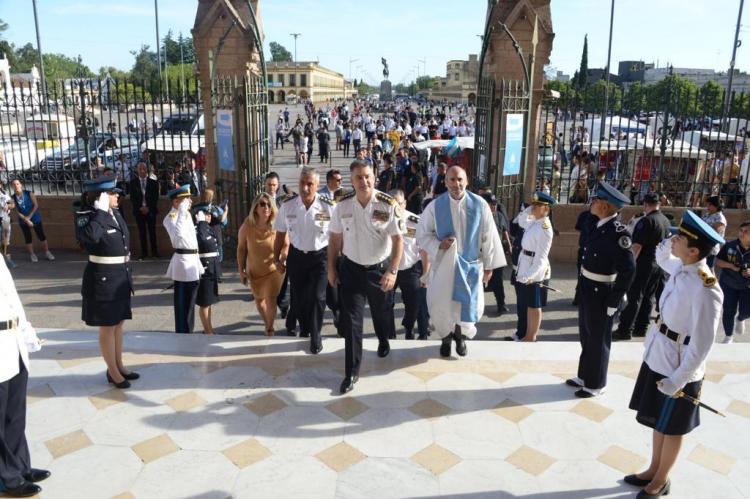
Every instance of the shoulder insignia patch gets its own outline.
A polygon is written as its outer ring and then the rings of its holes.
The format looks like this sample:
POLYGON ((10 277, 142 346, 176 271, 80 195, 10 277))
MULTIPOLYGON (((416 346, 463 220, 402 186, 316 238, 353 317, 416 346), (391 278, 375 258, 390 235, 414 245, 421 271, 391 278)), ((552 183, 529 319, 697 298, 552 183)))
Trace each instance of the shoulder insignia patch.
POLYGON ((717 280, 715 276, 710 272, 703 269, 698 269, 698 273, 703 282, 704 286, 708 288, 712 287, 716 284, 717 280))
POLYGON ((90 221, 89 214, 90 216, 90 212, 77 212, 76 221, 76 223, 77 227, 82 228, 88 225, 90 221))
POLYGON ((417 224, 420 222, 420 217, 416 215, 409 215, 408 218, 409 221, 414 223, 417 224))
POLYGON ((175 219, 176 219, 178 214, 177 211, 173 210, 169 213, 170 218, 175 219))
POLYGON ((297 193, 292 193, 286 195, 283 201, 283 203, 285 203, 294 199, 299 196, 298 195, 297 193))
POLYGON ((391 196, 385 193, 378 191, 376 193, 376 197, 379 201, 387 203, 391 205, 395 205, 396 203, 396 199, 391 196))
POLYGON ((549 221, 550 220, 545 220, 542 224, 543 229, 548 230, 546 229, 551 229, 552 227, 549 221))
POLYGON ((616 232, 623 232, 627 230, 627 226, 616 220, 615 219, 614 223, 616 230, 616 232))
POLYGON ((632 246, 632 241, 630 237, 626 235, 622 235, 618 240, 618 243, 621 248, 626 249, 630 249, 632 246))
POLYGON ((341 196, 338 200, 340 202, 354 197, 356 193, 357 192, 353 190, 341 196))
POLYGON ((332 199, 324 195, 319 195, 320 201, 331 206, 335 206, 336 203, 337 202, 332 199))

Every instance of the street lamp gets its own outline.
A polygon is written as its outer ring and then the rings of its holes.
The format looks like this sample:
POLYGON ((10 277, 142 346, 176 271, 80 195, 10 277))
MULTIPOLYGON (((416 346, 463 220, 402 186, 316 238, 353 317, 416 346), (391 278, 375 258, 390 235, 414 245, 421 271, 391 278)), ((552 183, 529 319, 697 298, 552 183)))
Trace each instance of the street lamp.
MULTIPOLYGON (((155 17, 156 37, 156 41, 158 64, 160 87, 161 87, 163 81, 162 76, 162 70, 161 63, 162 59, 161 50, 161 45, 159 32, 158 9, 158 0, 154 0, 155 10, 155 17)), ((161 97, 161 90, 160 95, 161 97)))
MULTIPOLYGON (((721 129, 724 129, 725 123, 728 117, 731 98, 731 93, 733 81, 733 75, 737 48, 741 45, 741 41, 738 39, 740 30, 742 13, 744 4, 744 0, 740 0, 739 10, 735 34, 733 48, 728 77, 728 84, 726 94, 724 101, 724 107, 722 117, 721 129)), ((729 131, 727 128, 727 134, 729 131)))
POLYGON ((360 60, 357 58, 350 58, 349 61, 349 79, 351 82, 351 66, 353 62, 356 62, 360 60))
POLYGON ((426 75, 426 57, 422 59, 418 59, 417 61, 422 63, 423 65, 423 75, 426 75))
POLYGON ((301 33, 290 33, 290 35, 294 37, 294 61, 296 64, 297 60, 297 39, 300 35, 301 37, 301 33))
POLYGON ((36 0, 33 0, 33 8, 35 24, 37 43, 37 47, 39 55, 40 71, 42 91, 42 99, 39 100, 43 110, 45 106, 44 102, 45 102, 47 98, 46 83, 45 72, 43 60, 42 49, 40 39, 40 35, 37 11, 37 5, 36 0))
MULTIPOLYGON (((609 89, 610 79, 610 68, 611 54, 613 31, 613 24, 615 0, 611 0, 610 26, 609 35, 609 40, 607 61, 606 70, 606 81, 605 94, 604 111, 602 117, 602 124, 600 128, 600 139, 604 139, 604 132, 608 110, 610 87, 609 89)), ((610 132, 611 130, 611 122, 610 124, 610 132)))

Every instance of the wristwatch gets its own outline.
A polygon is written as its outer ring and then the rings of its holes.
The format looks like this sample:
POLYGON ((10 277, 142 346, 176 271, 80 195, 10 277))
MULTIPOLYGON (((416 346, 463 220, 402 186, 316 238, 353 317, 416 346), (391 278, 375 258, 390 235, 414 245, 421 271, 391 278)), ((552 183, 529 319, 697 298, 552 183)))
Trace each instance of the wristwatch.
POLYGON ((398 271, 398 269, 390 269, 389 272, 393 275, 397 275, 398 271))

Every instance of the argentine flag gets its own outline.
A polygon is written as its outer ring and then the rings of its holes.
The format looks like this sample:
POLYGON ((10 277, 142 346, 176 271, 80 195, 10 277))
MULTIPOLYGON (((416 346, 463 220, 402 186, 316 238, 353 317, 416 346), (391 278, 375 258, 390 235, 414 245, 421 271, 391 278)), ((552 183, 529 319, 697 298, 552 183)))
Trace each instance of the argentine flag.
POLYGON ((461 149, 458 144, 457 136, 455 137, 442 149, 441 153, 450 157, 450 158, 454 158, 460 153, 461 149))

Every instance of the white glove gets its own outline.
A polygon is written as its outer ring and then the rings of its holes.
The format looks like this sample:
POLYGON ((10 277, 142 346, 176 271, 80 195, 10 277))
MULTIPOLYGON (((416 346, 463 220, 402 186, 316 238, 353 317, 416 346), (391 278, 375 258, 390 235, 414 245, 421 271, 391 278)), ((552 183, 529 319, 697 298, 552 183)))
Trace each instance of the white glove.
POLYGON ((196 215, 196 218, 197 222, 202 222, 206 221, 206 217, 204 212, 203 211, 199 211, 196 215))
POLYGON ((617 310, 617 308, 613 307, 607 307, 607 312, 606 312, 608 317, 612 317, 615 313, 617 310))
POLYGON ((32 353, 41 350, 42 346, 41 342, 37 335, 36 331, 30 323, 26 321, 19 325, 19 329, 23 337, 27 347, 28 352, 32 353))
POLYGON ((178 210, 182 213, 189 211, 191 202, 190 198, 186 197, 180 202, 178 206, 178 210))
POLYGON ((109 196, 106 192, 102 192, 97 200, 95 200, 94 205, 95 209, 101 210, 107 212, 109 212, 110 205, 110 201, 109 196))
POLYGON ((665 378, 657 382, 657 387, 659 391, 666 395, 670 397, 674 397, 681 389, 674 385, 672 381, 668 378, 665 378))

